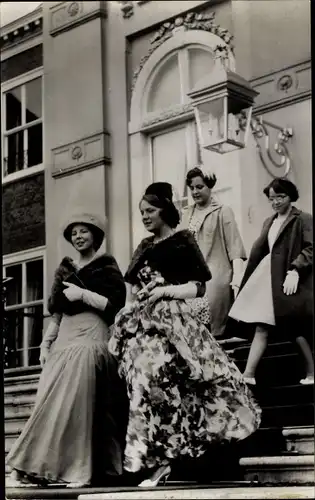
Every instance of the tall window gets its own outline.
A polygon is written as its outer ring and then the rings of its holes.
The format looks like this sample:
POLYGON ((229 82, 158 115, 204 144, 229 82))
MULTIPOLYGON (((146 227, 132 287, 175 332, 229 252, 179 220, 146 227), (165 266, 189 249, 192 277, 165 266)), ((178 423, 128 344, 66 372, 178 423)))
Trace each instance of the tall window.
MULTIPOLYGON (((230 169, 226 176, 224 163, 216 153, 206 150, 200 146, 196 129, 194 113, 191 100, 187 94, 205 77, 210 77, 215 83, 217 76, 217 65, 215 59, 215 48, 225 43, 219 36, 206 30, 193 29, 184 30, 180 28, 173 31, 172 36, 168 38, 155 49, 138 72, 135 80, 131 98, 129 127, 131 187, 132 227, 132 244, 134 249, 145 235, 138 208, 139 200, 148 184, 155 181, 166 181, 172 184, 182 207, 191 201, 185 182, 187 171, 199 164, 204 164, 208 171, 215 173, 219 170, 218 182, 215 187, 215 192, 221 194, 231 190, 230 169)), ((234 57, 229 51, 229 64, 234 68, 234 57)))
POLYGON ((21 84, 13 83, 8 83, 2 94, 2 113, 3 167, 3 179, 15 177, 18 172, 22 172, 26 173, 29 169, 41 166, 43 162, 43 134, 42 111, 42 76, 32 77, 21 84))
MULTIPOLYGON (((10 358, 10 368, 33 366, 39 364, 39 348, 42 338, 44 307, 44 256, 31 257, 23 261, 15 261, 15 259, 11 259, 12 263, 4 264, 4 276, 12 278, 7 286, 6 305, 6 312, 8 320, 8 333, 9 337, 8 341, 11 353, 10 358)), ((34 252, 38 255, 43 252, 34 252)))
POLYGON ((146 98, 144 122, 149 143, 152 180, 157 181, 168 181, 173 185, 183 205, 187 204, 188 196, 187 189, 185 185, 186 172, 201 160, 200 156, 201 152, 198 143, 194 117, 189 105, 190 101, 187 94, 196 84, 200 79, 212 71, 214 66, 214 61, 212 52, 196 44, 179 49, 168 55, 151 77, 148 86, 149 90, 146 98), (159 131, 155 131, 157 123, 159 131))

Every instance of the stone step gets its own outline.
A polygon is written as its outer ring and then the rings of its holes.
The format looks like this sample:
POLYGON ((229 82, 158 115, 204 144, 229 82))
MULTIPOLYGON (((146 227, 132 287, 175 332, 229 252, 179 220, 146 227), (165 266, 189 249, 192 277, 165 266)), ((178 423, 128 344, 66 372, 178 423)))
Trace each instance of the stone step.
POLYGON ((314 484, 314 455, 293 455, 291 456, 279 456, 265 457, 267 456, 245 457, 240 459, 240 464, 244 469, 244 476, 246 480, 253 481, 257 481, 261 484, 314 484))
POLYGON ((304 426, 308 426, 314 424, 314 404, 308 403, 309 404, 293 405, 287 405, 264 407, 262 414, 262 427, 276 427, 280 428, 285 427, 304 426))
MULTIPOLYGON (((291 354, 297 352, 297 347, 295 343, 286 341, 284 342, 278 342, 270 343, 267 347, 265 352, 263 358, 267 358, 282 354, 291 354)), ((233 346, 235 358, 239 360, 248 359, 247 358, 251 343, 250 342, 246 342, 241 344, 233 346)), ((225 347, 224 345, 221 347, 225 347)))
POLYGON ((10 434, 16 433, 19 434, 22 430, 29 417, 31 413, 30 411, 24 411, 26 412, 21 412, 16 415, 9 417, 5 419, 5 435, 10 434))
POLYGON ((314 454, 314 426, 312 427, 296 427, 286 428, 282 430, 282 434, 285 438, 287 451, 291 453, 297 453, 300 455, 309 455, 314 454))
POLYGON ((257 456, 278 456, 284 454, 297 454, 306 455, 314 453, 314 426, 309 426, 307 427, 297 427, 275 428, 260 428, 253 434, 246 439, 238 443, 237 446, 238 452, 240 457, 257 456))
POLYGON ((69 491, 68 489, 51 488, 32 490, 25 488, 23 490, 19 489, 8 488, 6 494, 6 499, 49 499, 53 500, 57 499, 100 500, 138 500, 142 499, 147 500, 161 500, 182 499, 189 500, 193 499, 208 500, 234 500, 263 499, 314 498, 314 487, 310 486, 260 486, 246 482, 237 485, 229 484, 190 485, 184 483, 178 484, 169 482, 166 487, 160 486, 150 491, 145 489, 139 488, 115 487, 117 488, 87 488, 80 490, 69 491))
MULTIPOLYGON (((301 359, 298 353, 288 353, 286 354, 278 354, 274 356, 262 359, 257 368, 256 375, 256 380, 258 384, 264 387, 283 386, 293 385, 298 383, 300 379, 306 377, 301 359)), ((234 361, 242 373, 243 373, 245 369, 247 358, 234 361)))
POLYGON ((300 384, 296 384, 287 386, 267 387, 260 386, 257 381, 257 386, 255 387, 253 392, 259 403, 262 408, 270 406, 293 405, 308 404, 313 402, 314 398, 313 394, 314 388, 313 386, 307 386, 300 384))
POLYGON ((35 394, 37 390, 38 384, 38 379, 32 382, 15 384, 11 384, 4 387, 4 393, 5 397, 7 397, 26 393, 27 394, 35 394))

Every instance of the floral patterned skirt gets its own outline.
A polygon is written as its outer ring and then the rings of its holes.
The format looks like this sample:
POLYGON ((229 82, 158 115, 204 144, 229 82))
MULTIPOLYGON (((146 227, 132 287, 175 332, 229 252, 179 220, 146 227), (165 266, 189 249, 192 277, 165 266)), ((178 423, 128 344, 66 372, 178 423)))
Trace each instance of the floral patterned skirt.
POLYGON ((182 300, 162 300, 151 305, 146 301, 127 304, 117 316, 109 346, 109 351, 118 358, 120 375, 125 378, 130 404, 124 463, 124 468, 132 473, 138 471, 143 467, 156 467, 182 455, 198 457, 203 454, 210 443, 245 439, 260 426, 261 412, 250 390, 244 382, 241 373, 206 328, 193 314, 189 304, 182 300))

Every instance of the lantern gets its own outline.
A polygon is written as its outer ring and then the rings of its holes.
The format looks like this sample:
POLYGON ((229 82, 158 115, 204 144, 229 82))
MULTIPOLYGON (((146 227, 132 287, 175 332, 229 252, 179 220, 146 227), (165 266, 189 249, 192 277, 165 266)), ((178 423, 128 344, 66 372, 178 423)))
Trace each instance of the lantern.
POLYGON ((250 127, 251 118, 254 99, 258 94, 243 77, 225 68, 220 62, 214 71, 198 82, 194 89, 187 94, 191 99, 195 114, 199 139, 202 146, 207 149, 221 154, 245 147, 250 127))

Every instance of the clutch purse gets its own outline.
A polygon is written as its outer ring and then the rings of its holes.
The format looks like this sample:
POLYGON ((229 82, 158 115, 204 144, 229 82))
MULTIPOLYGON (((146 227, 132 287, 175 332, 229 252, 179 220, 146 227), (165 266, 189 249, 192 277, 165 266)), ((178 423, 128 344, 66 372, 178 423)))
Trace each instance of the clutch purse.
MULTIPOLYGON (((85 289, 87 288, 83 282, 77 275, 75 272, 72 272, 64 281, 85 289)), ((64 284, 63 286, 63 289, 67 288, 64 284)))

